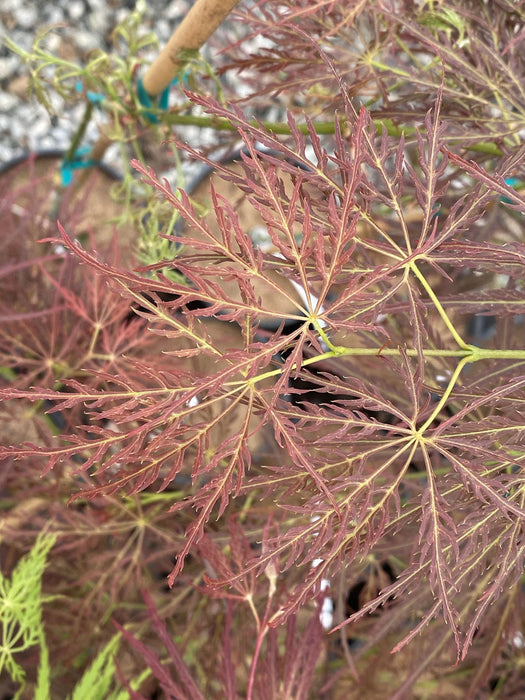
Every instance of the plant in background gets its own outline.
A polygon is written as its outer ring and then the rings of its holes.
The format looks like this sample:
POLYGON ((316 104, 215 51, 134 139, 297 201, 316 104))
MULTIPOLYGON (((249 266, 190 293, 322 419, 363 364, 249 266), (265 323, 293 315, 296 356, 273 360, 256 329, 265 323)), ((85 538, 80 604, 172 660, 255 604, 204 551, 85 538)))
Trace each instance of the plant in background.
MULTIPOLYGON (((17 697, 24 691, 25 670, 17 661, 19 655, 36 645, 40 647, 40 655, 37 678, 33 697, 37 700, 48 700, 50 696, 50 680, 52 673, 42 617, 42 602, 51 602, 42 598, 42 577, 49 551, 55 543, 56 539, 54 535, 45 535, 39 534, 30 552, 17 563, 10 580, 4 578, 0 571, 0 627, 2 635, 2 642, 0 658, 0 672, 5 671, 16 681, 22 684, 17 697)), ((71 697, 72 700, 82 700, 86 698, 110 700, 125 700, 130 697, 127 691, 115 690, 110 694, 115 678, 115 668, 113 657, 120 641, 118 633, 98 655, 92 666, 77 684, 71 697)), ((137 687, 143 679, 139 679, 131 684, 137 687)), ((147 670, 142 677, 149 675, 147 670)))
MULTIPOLYGON (((195 158, 217 170, 207 217, 184 191, 177 191, 137 159, 132 166, 181 228, 158 233, 178 254, 134 271, 76 242, 75 233, 60 226, 63 264, 80 286, 54 281, 51 315, 67 309, 94 329, 80 357, 52 382, 42 359, 26 384, 23 373, 5 383, 0 395, 8 402, 51 402, 53 413, 71 417, 58 437, 0 448, 14 475, 18 465, 45 465, 46 480, 54 473, 79 478, 76 496, 90 519, 98 503, 103 526, 128 528, 141 544, 120 544, 129 590, 113 589, 111 612, 125 628, 127 604, 140 611, 136 628, 122 632, 146 659, 167 697, 283 698, 288 697, 445 697, 519 693, 523 640, 518 631, 523 570, 525 382, 523 197, 525 97, 523 93, 525 14, 515 3, 449 0, 439 3, 344 2, 265 3, 240 9, 245 26, 274 42, 254 56, 232 45, 227 70, 245 71, 253 90, 242 110, 226 89, 224 101, 204 92, 186 91, 196 124, 215 125, 243 141, 239 164, 226 166, 175 135, 171 138, 182 162, 195 158), (254 243, 223 187, 232 185, 268 231, 263 246, 254 243), (245 111, 273 98, 289 109, 285 123, 258 123, 245 111), (176 558, 167 577, 172 591, 161 591, 154 577, 161 561, 152 551, 157 541, 176 558), (328 594, 335 607, 334 634, 323 634, 320 615, 328 594), (96 316, 86 308, 96 301, 122 315, 96 316)), ((35 360, 19 330, 3 334, 0 364, 14 371, 35 360)), ((98 547, 91 564, 103 571, 104 556, 98 547)))
POLYGON ((2 633, 2 643, 0 661, 0 671, 6 670, 14 680, 22 682, 25 674, 15 657, 35 645, 40 644, 45 651, 45 643, 41 609, 42 601, 41 581, 47 554, 54 544, 55 540, 54 536, 47 535, 38 537, 29 555, 19 561, 9 581, 0 572, 0 589, 1 593, 0 612, 0 621, 2 633))

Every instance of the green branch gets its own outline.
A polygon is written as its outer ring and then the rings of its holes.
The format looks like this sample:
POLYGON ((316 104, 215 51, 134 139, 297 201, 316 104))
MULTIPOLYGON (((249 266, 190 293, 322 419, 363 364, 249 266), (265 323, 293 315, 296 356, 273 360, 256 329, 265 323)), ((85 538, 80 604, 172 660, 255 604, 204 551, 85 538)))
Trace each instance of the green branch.
MULTIPOLYGON (((171 113, 158 114, 162 122, 168 125, 189 125, 201 128, 209 128, 219 131, 236 131, 237 127, 224 117, 171 113)), ((389 136, 398 138, 402 135, 410 137, 416 135, 416 127, 400 126, 389 119, 373 119, 374 126, 377 134, 381 134, 384 129, 389 136)), ((287 122, 258 121, 254 119, 249 121, 250 126, 257 127, 261 126, 272 134, 283 135, 291 135, 291 130, 287 122)), ((501 149, 493 142, 478 142, 465 146, 470 150, 496 156, 504 155, 501 149)), ((312 127, 317 135, 331 135, 335 133, 335 121, 326 121, 312 122, 312 127)), ((305 124, 296 124, 297 130, 306 136, 309 132, 309 126, 305 124)), ((346 116, 340 116, 338 121, 342 129, 347 125, 346 116)))
MULTIPOLYGON (((237 127, 224 117, 207 116, 200 116, 188 114, 184 115, 180 114, 169 113, 163 114, 157 115, 161 118, 163 123, 170 125, 189 125, 201 128, 209 128, 220 131, 236 131, 237 127)), ((249 123, 254 127, 258 127, 262 125, 265 129, 275 134, 286 135, 290 135, 291 131, 289 125, 284 122, 279 122, 261 121, 253 119, 249 123)), ((320 135, 335 134, 335 126, 333 121, 327 122, 318 122, 313 124, 316 133, 320 135)), ((297 124, 297 130, 306 135, 309 133, 307 124, 297 124)), ((339 123, 344 124, 345 120, 341 118, 339 123)))

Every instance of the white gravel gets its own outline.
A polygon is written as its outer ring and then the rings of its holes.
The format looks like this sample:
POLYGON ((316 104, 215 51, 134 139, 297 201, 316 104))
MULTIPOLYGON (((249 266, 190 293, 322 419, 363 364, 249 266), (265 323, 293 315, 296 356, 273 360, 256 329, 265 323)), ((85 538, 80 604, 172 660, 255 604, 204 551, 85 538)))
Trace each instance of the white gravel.
MULTIPOLYGON (((84 109, 80 104, 67 104, 57 95, 54 106, 58 114, 51 117, 34 97, 28 98, 28 71, 20 59, 9 50, 3 40, 6 36, 24 49, 30 49, 37 31, 51 26, 52 32, 48 46, 54 52, 65 53, 81 63, 89 52, 97 48, 110 49, 109 37, 113 29, 135 6, 134 0, 59 0, 53 3, 36 2, 32 0, 0 0, 0 164, 28 150, 51 148, 65 149, 69 146, 84 109)), ((191 0, 147 0, 144 29, 155 33, 161 45, 165 43, 191 4, 191 0)), ((88 141, 95 141, 98 134, 98 127, 93 124, 87 134, 88 141)))

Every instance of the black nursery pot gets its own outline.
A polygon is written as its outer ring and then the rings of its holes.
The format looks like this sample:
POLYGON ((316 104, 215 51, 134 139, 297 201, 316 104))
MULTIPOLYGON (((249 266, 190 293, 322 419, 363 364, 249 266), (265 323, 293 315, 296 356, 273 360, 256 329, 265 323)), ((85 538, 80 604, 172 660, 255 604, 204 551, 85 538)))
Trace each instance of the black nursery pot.
MULTIPOLYGON (((92 168, 82 188, 75 189, 74 185, 60 190, 60 166, 65 156, 65 151, 58 149, 47 149, 41 151, 24 153, 0 165, 0 217, 2 222, 3 255, 0 264, 12 267, 3 282, 11 280, 14 295, 17 287, 11 275, 17 275, 16 268, 20 265, 25 280, 29 273, 24 271, 23 263, 45 259, 46 269, 53 275, 58 274, 63 261, 56 246, 39 242, 42 238, 59 238, 58 220, 73 237, 82 240, 83 234, 92 235, 100 251, 109 246, 116 229, 109 219, 118 215, 118 207, 111 197, 110 188, 123 178, 116 170, 102 163, 92 168)), ((38 269, 35 265, 30 284, 37 301, 42 292, 38 285, 50 284, 43 276, 35 277, 38 269)), ((64 414, 49 411, 48 416, 59 432, 64 430, 67 422, 64 414)), ((17 314, 33 313, 32 297, 28 296, 28 307, 24 308, 23 298, 13 299, 17 314)), ((50 411, 52 404, 44 401, 43 410, 50 411)), ((22 364, 13 370, 18 374, 24 372, 22 364)), ((126 231, 125 235, 131 235, 131 231, 126 231)))
MULTIPOLYGON (((36 241, 47 236, 58 237, 57 220, 70 233, 80 240, 92 235, 99 251, 110 248, 117 231, 113 221, 119 217, 122 209, 112 195, 112 187, 122 179, 120 173, 102 162, 86 170, 77 170, 72 185, 61 186, 61 166, 66 155, 64 150, 50 149, 22 154, 0 166, 0 199, 3 217, 17 217, 26 224, 24 234, 29 240, 36 241), (79 172, 87 174, 81 186, 76 186, 79 172)), ((130 227, 123 226, 118 228, 118 236, 124 238, 127 244, 136 238, 136 232, 130 227)), ((131 261, 132 245, 119 245, 123 254, 120 261, 125 264, 131 261)), ((41 255, 43 249, 40 244, 34 251, 35 255, 41 255)))
MULTIPOLYGON (((33 160, 46 161, 49 167, 53 167, 53 161, 57 161, 59 165, 65 157, 66 153, 63 149, 40 149, 40 150, 24 152, 3 163, 0 164, 0 177, 12 169, 33 160)), ((103 162, 101 162, 92 168, 99 171, 113 180, 117 181, 123 179, 120 173, 103 162)))

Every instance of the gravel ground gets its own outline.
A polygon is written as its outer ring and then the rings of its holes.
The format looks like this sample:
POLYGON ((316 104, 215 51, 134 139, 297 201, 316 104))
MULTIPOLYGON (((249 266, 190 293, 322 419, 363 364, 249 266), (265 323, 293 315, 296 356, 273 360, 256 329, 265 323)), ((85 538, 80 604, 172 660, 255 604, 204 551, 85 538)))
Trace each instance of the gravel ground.
MULTIPOLYGON (((54 106, 59 116, 50 116, 34 97, 28 97, 28 72, 20 58, 9 50, 4 42, 5 35, 24 49, 30 49, 37 31, 47 27, 53 27, 50 49, 55 53, 81 63, 92 49, 101 48, 107 50, 111 47, 110 36, 113 29, 135 7, 135 0, 59 0, 53 3, 36 2, 32 0, 0 0, 0 164, 28 150, 51 148, 67 148, 84 110, 84 104, 68 105, 57 95, 54 106)), ((190 0, 147 0, 144 29, 155 33, 162 47, 190 6, 190 0)), ((88 141, 95 142, 98 132, 97 123, 91 123, 86 137, 88 141)))

